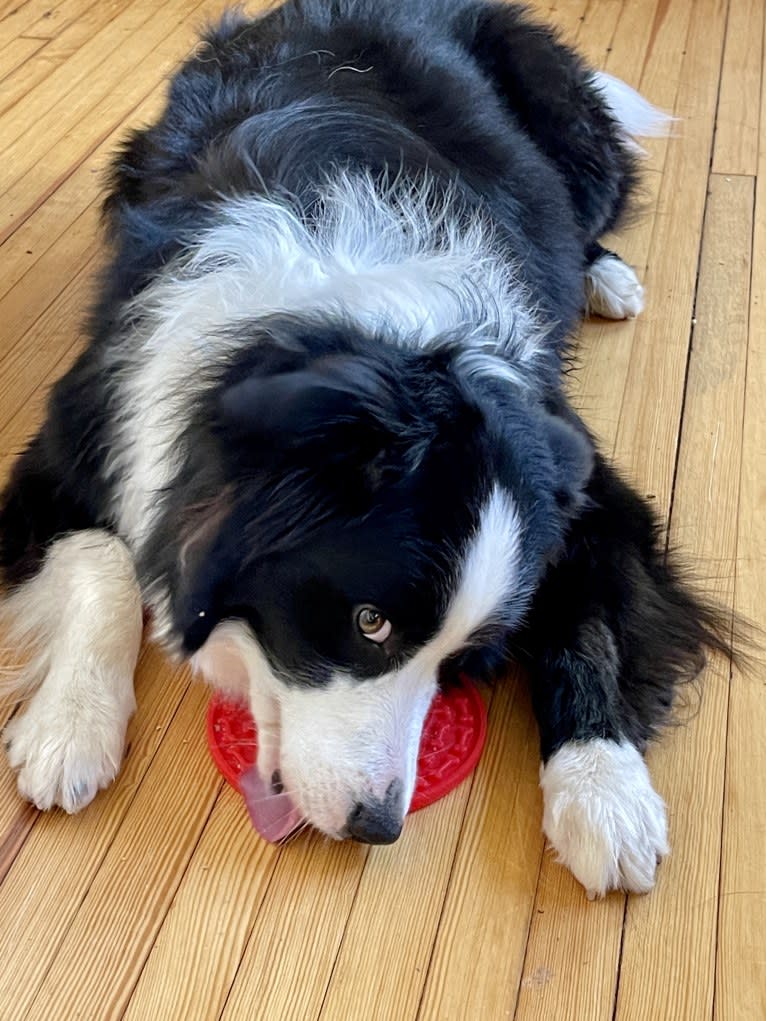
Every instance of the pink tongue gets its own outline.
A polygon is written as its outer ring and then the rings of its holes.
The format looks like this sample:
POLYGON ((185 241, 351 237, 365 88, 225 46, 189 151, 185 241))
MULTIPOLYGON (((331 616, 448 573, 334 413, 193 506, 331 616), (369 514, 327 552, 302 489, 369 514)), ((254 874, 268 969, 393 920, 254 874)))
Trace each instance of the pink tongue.
POLYGON ((263 838, 270 842, 275 843, 285 838, 303 822, 300 813, 291 800, 288 794, 282 793, 276 795, 260 776, 256 765, 239 777, 240 789, 245 801, 253 826, 263 838))

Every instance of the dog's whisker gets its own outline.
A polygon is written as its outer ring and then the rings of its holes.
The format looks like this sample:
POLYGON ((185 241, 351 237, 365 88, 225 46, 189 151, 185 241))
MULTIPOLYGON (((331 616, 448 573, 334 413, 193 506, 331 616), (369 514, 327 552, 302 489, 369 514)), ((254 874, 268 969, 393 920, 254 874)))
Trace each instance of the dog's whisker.
POLYGON ((282 790, 278 792, 271 792, 262 797, 249 799, 251 804, 256 805, 271 801, 274 797, 287 797, 291 799, 298 793, 294 788, 293 790, 282 790))
POLYGON ((285 846, 297 838, 297 837, 311 826, 310 821, 305 820, 298 825, 298 826, 279 841, 278 842, 278 846, 285 846))

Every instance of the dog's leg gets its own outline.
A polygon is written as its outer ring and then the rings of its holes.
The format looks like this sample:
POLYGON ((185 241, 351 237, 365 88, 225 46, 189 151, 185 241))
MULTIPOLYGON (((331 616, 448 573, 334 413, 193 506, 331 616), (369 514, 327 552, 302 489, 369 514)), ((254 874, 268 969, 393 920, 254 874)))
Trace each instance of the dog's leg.
POLYGON ((617 255, 594 243, 589 248, 586 254, 588 264, 585 277, 586 312, 591 315, 596 315, 615 320, 634 318, 644 310, 644 290, 634 270, 617 255))
POLYGON ((653 788, 643 757, 646 744, 670 713, 675 683, 694 675, 701 665, 704 646, 728 652, 727 622, 684 590, 666 559, 656 523, 643 501, 626 486, 603 461, 599 460, 588 488, 589 508, 573 525, 565 552, 548 573, 536 597, 529 630, 519 643, 528 656, 535 709, 541 732, 541 782, 544 798, 544 831, 562 861, 594 897, 616 887, 642 893, 653 887, 657 862, 668 850, 665 806, 653 788))
POLYGON ((555 163, 566 182, 585 241, 593 241, 615 226, 626 206, 637 180, 637 154, 627 139, 625 127, 613 108, 597 74, 573 51, 559 42, 553 29, 532 21, 526 9, 514 4, 487 3, 481 0, 462 9, 455 24, 456 35, 477 61, 515 117, 542 151, 555 163))
POLYGON ((544 800, 543 830, 561 860, 583 885, 590 897, 604 895, 609 889, 622 888, 635 892, 647 892, 654 884, 656 865, 668 851, 666 813, 663 801, 654 790, 640 749, 623 731, 620 722, 617 642, 610 628, 596 612, 592 618, 583 620, 573 641, 566 647, 550 648, 540 660, 535 675, 535 704, 543 735, 540 779, 544 800))
POLYGON ((14 687, 32 695, 27 703, 5 728, 4 741, 10 764, 17 771, 19 793, 43 810, 56 805, 74 813, 92 801, 97 791, 110 783, 120 768, 127 723, 135 708, 133 679, 142 633, 141 598, 131 555, 119 538, 99 528, 72 532, 52 542, 37 572, 12 590, 0 609, 14 639, 32 641, 36 650, 29 666, 14 687))

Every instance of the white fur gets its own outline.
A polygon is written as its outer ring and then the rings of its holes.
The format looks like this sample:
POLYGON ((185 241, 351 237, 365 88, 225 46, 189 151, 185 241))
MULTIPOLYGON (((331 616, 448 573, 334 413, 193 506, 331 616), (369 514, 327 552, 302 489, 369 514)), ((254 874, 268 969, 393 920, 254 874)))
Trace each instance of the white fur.
POLYGON ((569 742, 557 751, 541 769, 541 785, 544 797, 543 831, 558 854, 559 861, 570 869, 591 897, 600 896, 615 888, 644 894, 653 888, 658 861, 669 853, 665 804, 653 788, 646 764, 635 746, 626 741, 619 743, 604 738, 581 742, 569 742))
MULTIPOLYGON (((623 129, 625 140, 629 142, 636 138, 647 137, 665 137, 671 132, 675 118, 651 104, 638 92, 622 80, 602 71, 594 73, 593 83, 601 92, 611 112, 623 129)), ((642 151, 639 146, 633 145, 637 150, 642 151)))
POLYGON ((644 290, 634 270, 618 257, 611 254, 604 254, 588 267, 585 278, 586 301, 588 313, 616 320, 633 318, 642 312, 644 307, 644 290))
POLYGON ((68 812, 77 812, 113 779, 120 767, 127 723, 135 708, 133 678, 143 629, 140 594, 130 553, 119 539, 101 530, 86 530, 58 539, 50 548, 40 572, 14 592, 3 606, 3 615, 12 619, 11 634, 34 642, 38 648, 27 670, 18 676, 14 685, 18 691, 34 692, 25 708, 5 727, 4 738, 11 767, 17 771, 19 793, 43 810, 58 804, 68 812))
POLYGON ((519 584, 521 525, 511 498, 495 489, 483 507, 478 528, 462 557, 453 597, 438 633, 402 667, 376 679, 357 679, 337 673, 326 686, 286 685, 273 674, 263 653, 245 625, 234 621, 220 625, 194 659, 194 666, 215 683, 235 684, 240 692, 248 678, 251 706, 259 729, 259 768, 265 781, 277 767, 294 802, 313 824, 331 836, 342 836, 349 811, 358 800, 382 799, 392 779, 403 782, 402 812, 406 811, 414 791, 418 750, 423 723, 437 687, 438 664, 464 646, 473 632, 491 619, 511 595, 520 617, 530 596, 519 584))
POLYGON ((264 781, 269 782, 273 772, 280 767, 280 699, 285 686, 273 672, 263 651, 249 627, 241 620, 226 620, 216 627, 200 650, 192 657, 191 666, 195 673, 201 674, 211 683, 231 697, 247 700, 258 728, 258 755, 257 764, 264 781))
POLYGON ((322 311, 345 317, 369 329, 386 328, 397 343, 427 347, 439 343, 441 335, 461 328, 466 371, 507 376, 523 386, 544 352, 544 332, 521 285, 501 255, 494 252, 490 225, 479 215, 450 218, 428 188, 418 190, 400 181, 382 192, 367 176, 347 177, 329 183, 312 232, 288 203, 261 198, 233 199, 223 207, 221 223, 202 234, 196 248, 167 267, 126 312, 123 335, 111 353, 118 371, 120 417, 112 443, 113 455, 108 467, 117 496, 115 510, 121 533, 136 550, 153 527, 157 493, 172 479, 177 464, 178 446, 194 398, 210 384, 211 374, 243 341, 226 328, 272 313, 322 311))

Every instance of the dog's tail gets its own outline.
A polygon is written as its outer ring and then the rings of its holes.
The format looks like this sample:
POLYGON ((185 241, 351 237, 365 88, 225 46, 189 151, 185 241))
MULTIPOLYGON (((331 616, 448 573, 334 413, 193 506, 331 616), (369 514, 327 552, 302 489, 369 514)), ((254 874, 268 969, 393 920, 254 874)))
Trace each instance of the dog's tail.
POLYGON ((665 137, 671 134, 677 118, 654 106, 638 92, 622 80, 604 72, 596 72, 593 77, 593 84, 602 95, 608 109, 621 128, 625 139, 636 150, 644 152, 634 139, 645 137, 665 137))

